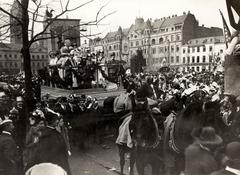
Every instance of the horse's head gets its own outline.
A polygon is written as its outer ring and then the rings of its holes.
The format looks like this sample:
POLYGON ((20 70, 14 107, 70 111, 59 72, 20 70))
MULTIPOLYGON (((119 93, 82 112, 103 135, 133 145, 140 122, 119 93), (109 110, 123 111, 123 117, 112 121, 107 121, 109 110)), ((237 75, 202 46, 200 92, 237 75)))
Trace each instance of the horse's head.
POLYGON ((145 103, 137 103, 133 110, 133 115, 131 123, 132 136, 134 141, 135 141, 136 146, 145 148, 149 148, 154 146, 155 145, 158 138, 158 130, 156 122, 153 117, 151 111, 149 110, 147 102, 143 102, 145 103))

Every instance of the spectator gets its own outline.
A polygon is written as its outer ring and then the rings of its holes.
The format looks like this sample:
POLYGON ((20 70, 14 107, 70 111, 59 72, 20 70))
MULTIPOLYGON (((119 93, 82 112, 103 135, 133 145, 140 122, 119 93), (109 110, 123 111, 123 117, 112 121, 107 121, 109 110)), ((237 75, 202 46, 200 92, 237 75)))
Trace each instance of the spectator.
POLYGON ((216 135, 214 128, 210 127, 205 127, 197 131, 193 132, 193 136, 195 139, 194 143, 187 147, 185 151, 185 171, 186 175, 206 175, 211 173, 217 170, 218 169, 217 165, 217 161, 216 161, 214 156, 213 153, 216 147, 220 145, 222 143, 222 139, 220 136, 216 135))
POLYGON ((41 163, 51 163, 59 165, 61 167, 70 175, 70 169, 68 161, 68 156, 67 147, 63 137, 56 129, 56 128, 59 123, 59 116, 55 113, 49 112, 45 114, 46 122, 47 126, 46 127, 42 132, 42 134, 39 138, 39 140, 36 146, 36 153, 33 157, 33 161, 29 163, 29 167, 28 168, 32 167, 34 165, 41 163))
POLYGON ((228 144, 227 145, 225 151, 227 162, 227 166, 225 168, 218 171, 212 173, 211 175, 239 175, 240 173, 240 142, 232 142, 228 144))
POLYGON ((2 121, 0 126, 2 130, 2 132, 0 136, 0 174, 3 175, 16 175, 21 174, 20 163, 20 159, 18 155, 17 145, 16 144, 12 136, 12 131, 13 133, 14 126, 11 120, 7 119, 6 119, 2 121))

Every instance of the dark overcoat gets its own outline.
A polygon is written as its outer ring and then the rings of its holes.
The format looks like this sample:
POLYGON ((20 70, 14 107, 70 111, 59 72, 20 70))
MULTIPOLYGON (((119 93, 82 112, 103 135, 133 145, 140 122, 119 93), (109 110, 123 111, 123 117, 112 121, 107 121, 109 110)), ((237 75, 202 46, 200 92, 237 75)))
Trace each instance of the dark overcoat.
POLYGON ((15 175, 19 172, 18 171, 17 165, 18 161, 17 146, 12 136, 8 134, 4 133, 3 132, 0 136, 0 174, 3 175, 15 175))
POLYGON ((211 152, 205 149, 204 149, 198 144, 192 143, 194 144, 192 144, 186 148, 185 153, 185 171, 186 175, 206 175, 210 174, 218 169, 217 160, 216 162, 215 158, 211 152))
POLYGON ((47 162, 59 165, 60 166, 70 175, 70 169, 68 159, 68 154, 66 144, 63 137, 56 129, 52 129, 48 127, 47 127, 42 131, 42 135, 39 138, 39 142, 34 146, 36 146, 35 151, 35 155, 32 156, 32 160, 28 163, 28 168, 36 164, 47 162))

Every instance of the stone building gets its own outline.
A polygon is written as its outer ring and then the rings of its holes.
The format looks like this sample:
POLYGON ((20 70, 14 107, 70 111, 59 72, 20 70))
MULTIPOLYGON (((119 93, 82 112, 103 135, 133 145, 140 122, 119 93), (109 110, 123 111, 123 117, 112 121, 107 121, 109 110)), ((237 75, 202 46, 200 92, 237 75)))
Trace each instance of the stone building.
POLYGON ((214 27, 210 28, 200 26, 194 15, 189 12, 179 16, 175 15, 154 20, 149 19, 145 22, 143 18, 136 18, 135 23, 130 28, 128 33, 129 47, 129 56, 131 57, 136 54, 136 50, 140 49, 142 50, 147 63, 147 68, 151 70, 152 67, 157 66, 161 67, 165 65, 173 67, 180 67, 181 65, 180 60, 182 56, 181 51, 182 46, 192 39, 202 37, 216 36, 223 35, 222 29, 214 27))
MULTIPOLYGON (((23 70, 23 60, 21 52, 22 44, 21 27, 15 19, 10 17, 9 22, 11 23, 10 34, 10 43, 0 43, 0 73, 13 74, 18 73, 23 70)), ((46 44, 44 47, 43 42, 35 42, 30 49, 31 59, 32 71, 35 75, 36 74, 38 70, 48 65, 48 52, 46 44)), ((15 16, 21 17, 21 6, 20 8, 19 3, 15 0, 13 4, 11 9, 11 13, 15 16)))
MULTIPOLYGON (((0 74, 4 73, 9 74, 16 74, 22 71, 23 71, 23 60, 22 55, 20 51, 21 50, 21 46, 20 44, 8 43, 0 43, 0 74)), ((31 55, 31 65, 33 74, 37 74, 37 72, 38 70, 43 68, 48 65, 48 55, 47 48, 41 47, 39 47, 36 45, 30 49, 31 55)))
MULTIPOLYGON (((74 44, 74 43, 78 45, 76 46, 80 46, 80 19, 69 19, 57 18, 59 19, 55 19, 52 23, 47 29, 46 33, 48 33, 43 37, 47 37, 50 39, 45 40, 44 45, 48 47, 48 52, 53 51, 59 50, 63 44, 65 39, 70 39, 71 43, 74 44)), ((43 27, 45 28, 49 19, 46 16, 45 19, 45 23, 43 23, 43 27)))
POLYGON ((220 70, 222 67, 222 63, 224 59, 224 50, 226 49, 225 40, 223 36, 218 36, 216 37, 210 37, 198 38, 190 40, 185 44, 182 46, 181 51, 182 56, 179 63, 180 63, 181 69, 183 71, 194 70, 199 72, 200 71, 208 70, 211 71, 215 70, 215 67, 220 70))
POLYGON ((116 60, 122 60, 130 64, 129 54, 128 51, 129 51, 128 44, 128 37, 127 39, 129 29, 122 29, 120 26, 117 31, 107 33, 107 35, 103 38, 102 43, 104 50, 106 60, 104 61, 108 61, 114 58, 116 60))

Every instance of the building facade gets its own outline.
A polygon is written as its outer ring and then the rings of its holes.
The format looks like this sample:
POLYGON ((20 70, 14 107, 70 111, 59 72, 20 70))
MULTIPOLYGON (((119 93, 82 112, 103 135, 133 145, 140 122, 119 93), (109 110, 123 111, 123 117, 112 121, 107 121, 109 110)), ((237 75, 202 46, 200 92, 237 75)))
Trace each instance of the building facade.
MULTIPOLYGON (((23 71, 23 60, 21 52, 22 44, 22 32, 21 27, 15 19, 10 16, 9 20, 11 25, 10 32, 10 43, 0 43, 0 73, 13 74, 19 73, 19 72, 23 71)), ((37 74, 38 70, 43 68, 48 65, 49 60, 48 57, 48 52, 47 45, 43 45, 44 42, 38 42, 34 43, 30 49, 32 74, 37 74)), ((21 6, 20 6, 18 1, 15 0, 13 4, 11 9, 11 13, 15 16, 21 17, 21 6)))
MULTIPOLYGON (((203 25, 200 26, 198 21, 193 14, 184 12, 181 16, 174 15, 154 20, 150 19, 145 21, 143 18, 136 18, 135 23, 131 25, 129 29, 122 30, 120 26, 118 31, 110 32, 101 40, 89 46, 93 48, 102 46, 104 50, 106 59, 112 59, 113 55, 115 55, 115 59, 123 59, 124 55, 127 55, 127 62, 130 63, 130 59, 136 56, 137 50, 141 50, 146 61, 146 70, 157 70, 154 68, 159 68, 163 66, 169 66, 173 68, 183 70, 191 67, 195 70, 203 70, 208 68, 209 61, 214 61, 205 55, 206 58, 201 58, 206 61, 198 65, 197 59, 200 62, 201 55, 193 55, 199 52, 190 53, 182 51, 194 48, 196 44, 190 44, 196 42, 202 43, 206 41, 205 47, 211 47, 214 49, 208 55, 212 54, 215 58, 217 53, 222 55, 222 50, 224 50, 223 31, 221 28, 213 27, 208 28, 203 25), (189 57, 196 57, 196 62, 194 62, 192 66, 191 58, 188 64, 186 60, 189 57), (193 54, 188 56, 187 54, 193 54), (189 66, 185 65, 189 64, 189 66)), ((208 51, 204 51, 203 56, 208 51)))
POLYGON ((137 53, 135 52, 139 49, 143 50, 144 57, 146 58, 147 66, 150 69, 155 66, 159 66, 160 67, 165 65, 173 67, 180 67, 181 65, 180 59, 182 58, 181 51, 182 46, 190 40, 194 38, 223 35, 222 29, 213 27, 209 28, 203 26, 199 26, 198 22, 193 14, 189 12, 179 16, 175 15, 154 20, 149 19, 145 22, 143 18, 136 18, 135 23, 130 28, 128 34, 129 45, 129 49, 130 57, 137 53))
POLYGON ((128 30, 130 29, 123 29, 120 27, 119 26, 118 31, 112 32, 110 32, 103 38, 102 43, 106 60, 104 61, 108 61, 112 59, 113 58, 116 60, 122 60, 130 64, 128 42, 129 42, 127 37, 128 35, 128 30))
MULTIPOLYGON (((81 45, 80 40, 80 19, 63 19, 57 18, 59 19, 54 19, 54 20, 50 26, 47 29, 46 33, 44 37, 49 38, 44 41, 44 45, 47 46, 48 50, 48 52, 58 50, 63 46, 65 38, 70 40, 72 44, 77 44, 75 45, 79 46, 81 45)), ((52 20, 46 17, 45 18, 45 23, 43 23, 43 27, 45 28, 47 24, 47 20, 52 20)))
MULTIPOLYGON (((0 74, 4 73, 9 74, 16 74, 22 71, 23 71, 23 60, 22 55, 20 51, 21 49, 21 45, 17 44, 9 43, 0 43, 0 74)), ((48 64, 48 53, 46 48, 41 47, 37 46, 39 47, 33 47, 30 49, 31 57, 31 62, 32 72, 33 74, 37 74, 37 71, 47 66, 48 64)))
POLYGON ((198 38, 190 40, 185 44, 182 46, 181 50, 182 56, 180 62, 181 71, 190 71, 188 70, 201 71, 207 70, 211 71, 215 70, 216 67, 218 69, 217 70, 221 71, 222 65, 224 58, 224 50, 226 49, 225 40, 223 36, 219 36, 215 37, 210 37, 198 38))

